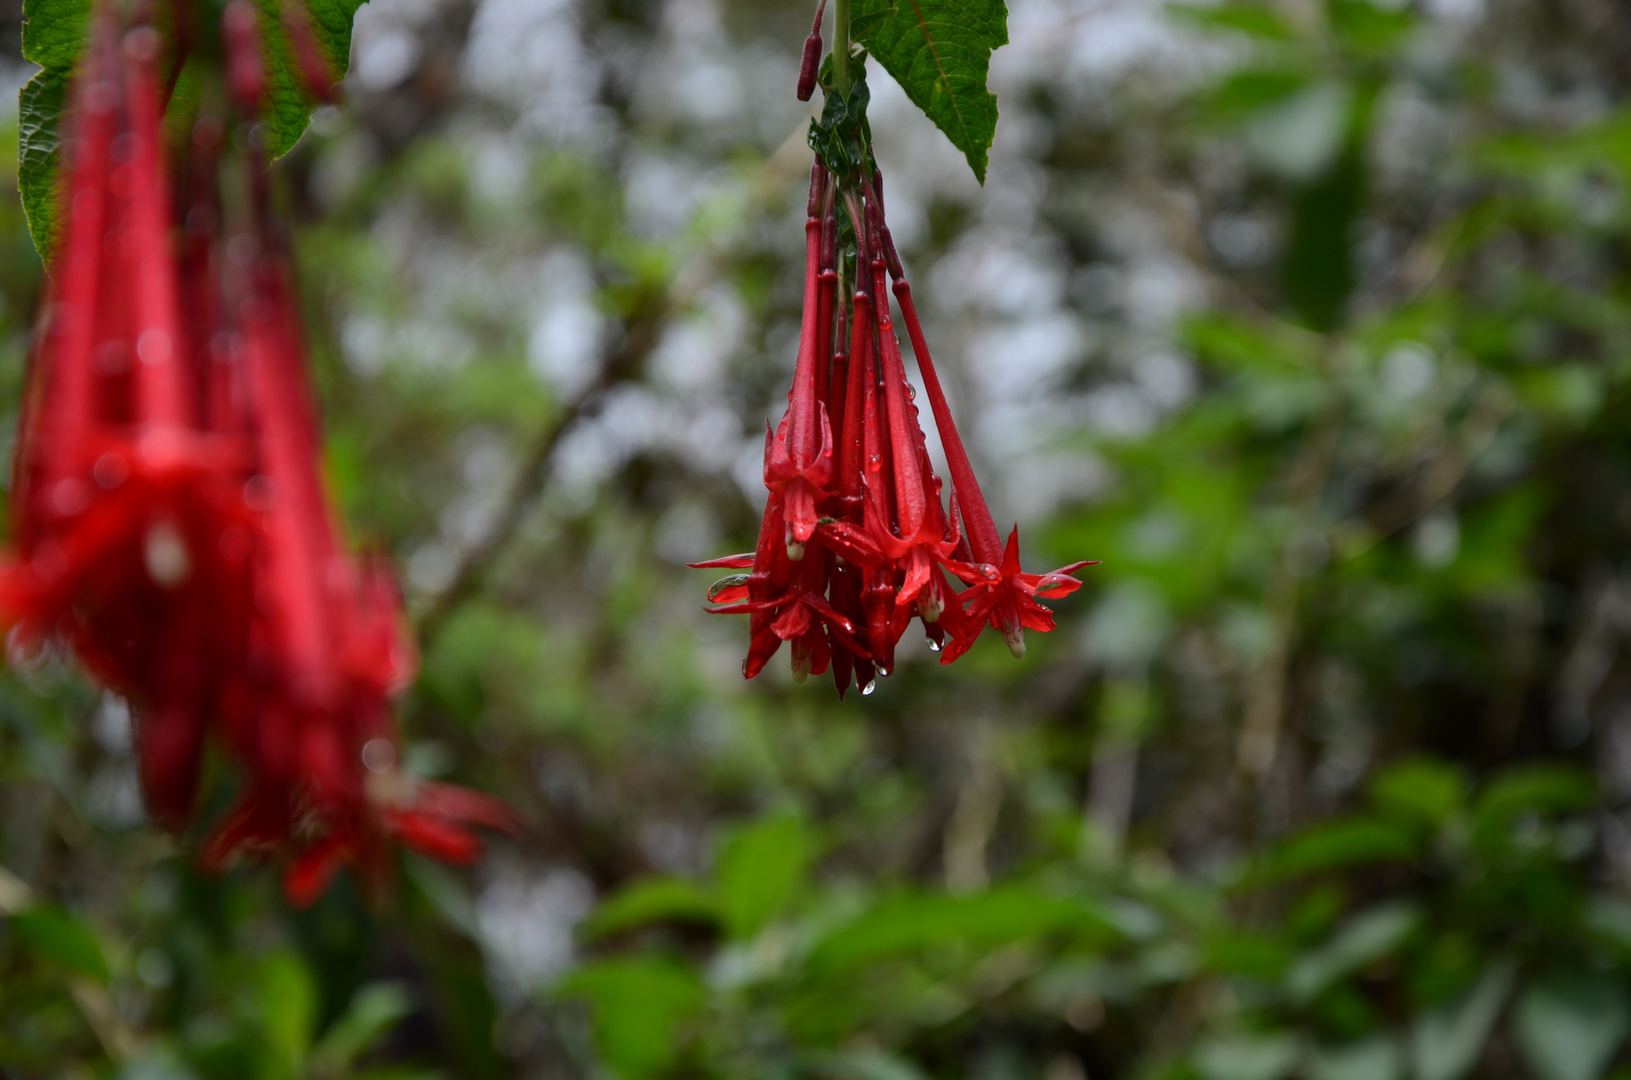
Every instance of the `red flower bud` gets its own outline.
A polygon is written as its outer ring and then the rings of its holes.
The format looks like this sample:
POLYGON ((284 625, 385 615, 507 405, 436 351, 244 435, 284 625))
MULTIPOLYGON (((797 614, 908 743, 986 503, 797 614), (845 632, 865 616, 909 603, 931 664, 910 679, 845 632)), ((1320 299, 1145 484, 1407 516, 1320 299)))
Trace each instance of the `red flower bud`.
POLYGON ((807 101, 812 97, 816 83, 821 55, 822 46, 821 27, 823 19, 826 0, 820 0, 811 30, 804 43, 797 92, 798 101, 807 101))

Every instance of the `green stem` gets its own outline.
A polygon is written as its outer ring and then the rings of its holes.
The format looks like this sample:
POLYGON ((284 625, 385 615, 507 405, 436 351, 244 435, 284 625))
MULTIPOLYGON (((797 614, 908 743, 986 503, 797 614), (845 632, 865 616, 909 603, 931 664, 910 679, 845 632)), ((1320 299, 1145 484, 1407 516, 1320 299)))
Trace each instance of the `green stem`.
POLYGON ((847 97, 851 85, 850 70, 850 0, 834 0, 834 32, 832 53, 834 86, 840 95, 847 97))

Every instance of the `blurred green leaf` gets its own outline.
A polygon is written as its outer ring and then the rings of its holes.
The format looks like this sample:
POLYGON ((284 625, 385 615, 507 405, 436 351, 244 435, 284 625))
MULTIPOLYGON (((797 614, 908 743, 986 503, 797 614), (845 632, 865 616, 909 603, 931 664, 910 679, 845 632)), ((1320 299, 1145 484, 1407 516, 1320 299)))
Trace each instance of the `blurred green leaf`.
POLYGON ((1525 988, 1516 1000, 1511 1025, 1518 1046, 1531 1070, 1542 1080, 1596 1080, 1631 1030, 1631 998, 1624 984, 1624 977, 1580 970, 1553 973, 1525 988))
POLYGON ((1245 887, 1256 887, 1307 875, 1378 862, 1411 860, 1420 853, 1421 844, 1415 833, 1385 819, 1363 816, 1354 816, 1320 823, 1280 843, 1255 862, 1241 883, 1245 887))
POLYGON ((651 923, 668 920, 715 922, 721 917, 720 905, 713 895, 690 881, 674 878, 652 878, 634 882, 607 899, 580 925, 580 932, 592 940, 651 923))
POLYGON ((606 1061, 626 1080, 634 1080, 659 1074, 677 1060, 680 1050, 679 1026, 705 1006, 707 991, 692 968, 662 957, 652 956, 633 959, 600 961, 583 966, 570 974, 558 988, 562 995, 586 1000, 591 1010, 597 1046, 606 1061))
POLYGON ((1097 908, 1080 901, 1061 899, 1017 888, 1004 888, 973 896, 905 895, 885 900, 832 931, 813 948, 805 970, 820 977, 938 944, 963 944, 987 948, 1051 932, 1073 933, 1088 938, 1114 937, 1111 924, 1097 908))
POLYGON ((1416 1080, 1456 1080, 1472 1068, 1481 1052, 1512 987, 1515 971, 1509 961, 1497 960, 1488 967, 1476 986, 1460 997, 1417 1016, 1411 1030, 1410 1054, 1416 1080))
POLYGON ((327 1030, 311 1053, 312 1072, 318 1077, 339 1076, 412 1011, 412 1002, 405 986, 399 983, 385 982, 365 986, 357 992, 346 1011, 327 1030))
POLYGON ((1525 768, 1505 774, 1490 784, 1476 801, 1473 813, 1474 836, 1486 851, 1502 850, 1508 845, 1510 828, 1514 821, 1525 814, 1560 813, 1583 810, 1594 804, 1597 798, 1595 785, 1589 774, 1571 767, 1542 765, 1525 768))
POLYGON ((1266 4, 1251 2, 1236 2, 1212 6, 1203 6, 1187 3, 1167 4, 1166 11, 1180 22, 1211 30, 1239 32, 1266 41, 1286 42, 1294 40, 1297 35, 1291 26, 1271 7, 1266 4))
POLYGON ((1466 781, 1462 772, 1452 765, 1426 758, 1418 758, 1391 765, 1377 775, 1370 787, 1371 801, 1379 811, 1418 821, 1430 826, 1439 826, 1462 808, 1466 795, 1466 781))
POLYGON ((105 984, 110 976, 108 965, 96 936, 87 924, 66 910, 53 907, 35 907, 10 916, 7 921, 18 938, 34 954, 70 974, 86 976, 105 984))
POLYGON ((1337 1046, 1321 1046, 1310 1055, 1308 1066, 1308 1080, 1397 1080, 1403 1074, 1403 1056, 1395 1039, 1389 1034, 1377 1034, 1372 1036, 1337 1046))
POLYGON ((1414 905, 1404 902, 1395 902, 1370 909, 1349 920, 1326 945, 1300 957, 1287 973, 1286 984, 1288 993, 1293 1002, 1306 1003, 1335 981, 1396 950, 1423 923, 1423 913, 1414 905))
POLYGON ((1203 1041, 1194 1052, 1195 1068, 1205 1080, 1280 1080, 1296 1068, 1304 1052, 1303 1045, 1290 1032, 1258 1035, 1237 1035, 1203 1041))
POLYGON ((1390 6, 1370 0, 1326 0, 1330 25, 1335 34, 1359 53, 1382 54, 1403 45, 1402 39, 1414 29, 1420 20, 1419 15, 1408 5, 1390 6))
POLYGON ((1597 893, 1587 899, 1582 915, 1582 924, 1590 931, 1614 943, 1623 950, 1631 952, 1631 901, 1619 896, 1597 893))
POLYGON ((717 876, 718 907, 728 933, 737 938, 753 935, 783 910, 802 888, 817 851, 815 838, 803 818, 794 812, 775 812, 726 836, 719 853, 717 876))
POLYGON ((1221 124, 1241 122, 1287 102, 1310 84, 1312 76, 1309 71, 1298 69, 1255 68, 1232 72, 1208 92, 1203 100, 1203 112, 1210 121, 1221 124))
POLYGON ((255 1015, 265 1039, 266 1054, 262 1061, 261 1076, 266 1080, 295 1080, 303 1074, 311 1044, 317 1008, 317 989, 311 969, 297 953, 279 951, 261 961, 258 968, 254 1001, 255 1015))

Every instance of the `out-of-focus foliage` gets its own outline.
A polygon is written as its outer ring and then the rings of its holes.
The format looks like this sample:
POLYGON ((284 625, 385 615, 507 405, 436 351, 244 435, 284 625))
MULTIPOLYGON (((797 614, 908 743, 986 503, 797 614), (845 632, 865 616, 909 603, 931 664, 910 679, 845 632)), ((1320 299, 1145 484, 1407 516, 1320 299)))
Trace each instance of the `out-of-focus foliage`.
MULTIPOLYGON (((985 188, 875 65, 872 122, 897 234, 998 516, 1023 521, 1034 565, 1102 558, 1021 664, 991 641, 946 671, 922 648, 864 700, 792 683, 782 665, 743 685, 744 625, 699 611, 708 579, 678 565, 750 545, 764 420, 779 415, 797 339, 806 117, 791 94, 807 7, 719 0, 375 0, 361 12, 345 109, 323 111, 283 165, 329 433, 329 468, 357 541, 398 557, 425 650, 421 677, 399 707, 414 769, 502 794, 530 825, 470 876, 408 858, 389 907, 370 910, 345 881, 310 913, 285 911, 265 869, 208 879, 140 816, 125 712, 51 657, 15 657, 0 695, 0 1075, 21 1078, 655 1077, 1264 1080, 1601 1080, 1631 1069, 1631 569, 1631 11, 1613 0, 1179 5, 1016 1, 991 76, 1004 107, 985 188)), ((16 203, 0 207, 0 390, 15 405, 38 271, 16 203)))

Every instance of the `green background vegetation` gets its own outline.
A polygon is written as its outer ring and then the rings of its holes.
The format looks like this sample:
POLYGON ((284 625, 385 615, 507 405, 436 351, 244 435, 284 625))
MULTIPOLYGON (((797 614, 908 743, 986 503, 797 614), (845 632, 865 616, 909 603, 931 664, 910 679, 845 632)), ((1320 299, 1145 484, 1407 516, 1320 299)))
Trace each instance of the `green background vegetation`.
MULTIPOLYGON (((0 681, 0 1075, 9 1080, 485 1080, 500 1077, 1092 1080, 1593 1080, 1631 1070, 1631 562, 1631 10, 1613 0, 1514 0, 1416 5, 1330 0, 1151 10, 1138 4, 1017 4, 993 74, 1004 113, 983 192, 925 119, 885 101, 873 119, 903 248, 999 511, 1021 519, 1031 568, 1101 558, 1021 664, 993 637, 948 670, 916 648, 873 696, 838 703, 824 683, 793 687, 782 659, 751 685, 735 675, 746 625, 700 614, 708 578, 679 563, 750 548, 758 513, 735 476, 786 388, 800 294, 803 120, 791 98, 803 4, 606 1, 378 4, 363 11, 347 107, 323 112, 279 169, 293 216, 334 485, 356 539, 399 558, 421 636, 423 671, 398 708, 411 768, 501 794, 529 825, 471 874, 404 857, 391 903, 371 909, 345 880, 310 912, 287 911, 267 867, 207 878, 138 812, 126 714, 55 656, 14 663, 0 681), (1113 41, 1130 9, 1164 36, 1121 67, 1063 56, 1061 42, 1113 41), (536 48, 533 96, 488 55, 498 11, 536 48), (1015 385, 1063 408, 1048 425, 995 407, 1015 385), (1067 327, 1061 363, 1037 370, 1042 325, 1067 327)), ((0 200, 0 399, 13 415, 40 275, 18 202, 0 200)))

